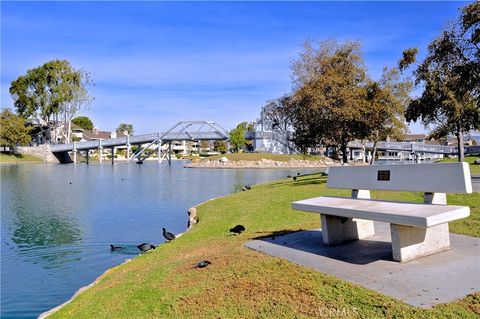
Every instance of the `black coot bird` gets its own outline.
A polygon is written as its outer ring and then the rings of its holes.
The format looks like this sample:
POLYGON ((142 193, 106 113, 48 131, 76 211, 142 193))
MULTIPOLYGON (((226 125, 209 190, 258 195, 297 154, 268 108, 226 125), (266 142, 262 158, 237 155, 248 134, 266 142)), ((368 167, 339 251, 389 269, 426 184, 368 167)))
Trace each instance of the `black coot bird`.
POLYGON ((245 189, 247 190, 251 190, 251 186, 247 185, 245 185, 245 189))
POLYGON ((287 178, 291 178, 292 176, 291 175, 287 175, 287 178))
POLYGON ((297 179, 296 175, 295 177, 294 175, 293 180, 296 181, 297 179))
POLYGON ((297 176, 300 176, 301 175, 300 172, 297 172, 297 176))
POLYGON ((245 231, 245 227, 242 225, 236 225, 236 226, 230 229, 229 231, 232 233, 240 234, 241 232, 245 231))
POLYGON ((176 239, 176 236, 172 233, 165 230, 167 229, 163 228, 162 227, 163 233, 164 238, 168 240, 168 241, 172 241, 172 240, 176 239))
POLYGON ((112 252, 113 251, 119 250, 124 248, 124 247, 112 245, 111 243, 110 247, 112 252))
POLYGON ((137 246, 137 247, 142 253, 156 248, 157 247, 152 244, 148 243, 143 243, 137 246))
POLYGON ((211 265, 211 262, 207 260, 203 260, 199 262, 192 268, 204 268, 208 266, 209 265, 211 265))

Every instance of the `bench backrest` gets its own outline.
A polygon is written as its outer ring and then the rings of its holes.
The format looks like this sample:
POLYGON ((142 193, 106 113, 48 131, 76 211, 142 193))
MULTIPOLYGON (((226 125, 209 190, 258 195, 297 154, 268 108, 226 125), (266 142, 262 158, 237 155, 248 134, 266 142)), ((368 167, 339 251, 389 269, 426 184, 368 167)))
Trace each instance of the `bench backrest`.
POLYGON ((327 187, 332 188, 367 190, 379 190, 412 191, 438 193, 472 193, 472 187, 470 173, 468 163, 444 163, 440 164, 397 164, 381 165, 359 166, 351 166, 329 167, 327 187))

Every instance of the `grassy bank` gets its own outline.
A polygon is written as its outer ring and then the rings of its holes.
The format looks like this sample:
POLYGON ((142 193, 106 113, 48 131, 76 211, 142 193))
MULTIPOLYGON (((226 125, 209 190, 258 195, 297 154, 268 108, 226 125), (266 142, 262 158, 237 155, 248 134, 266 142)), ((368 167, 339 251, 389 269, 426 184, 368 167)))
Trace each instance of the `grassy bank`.
MULTIPOLYGON (((81 295, 50 318, 322 318, 322 309, 345 309, 353 317, 366 318, 474 318, 480 316, 480 294, 471 295, 459 301, 438 306, 430 310, 416 308, 359 286, 301 266, 245 248, 243 244, 250 239, 285 232, 319 227, 319 215, 292 211, 289 206, 292 201, 321 195, 349 195, 349 191, 329 190, 325 187, 326 178, 319 175, 299 177, 296 182, 289 179, 253 187, 250 191, 237 193, 205 203, 198 207, 200 223, 183 236, 107 273, 98 284, 81 295), (229 236, 228 229, 238 223, 245 225, 247 230, 239 236, 229 236), (193 264, 202 259, 209 259, 213 265, 201 270, 192 269, 193 264)), ((451 231, 480 237, 480 193, 468 195, 448 195, 450 204, 470 205, 473 214, 467 219, 451 223, 451 231)), ((416 193, 372 192, 375 198, 421 202, 423 195, 416 193)))
MULTIPOLYGON (((470 170, 471 174, 475 174, 476 175, 480 174, 480 165, 475 165, 472 163, 476 160, 480 159, 480 157, 476 156, 466 156, 465 159, 466 162, 469 163, 470 170)), ((446 158, 444 159, 443 159, 439 162, 458 162, 458 159, 456 158, 446 158)))
POLYGON ((43 162, 43 160, 39 158, 29 155, 10 154, 6 153, 0 153, 0 163, 17 163, 38 162, 43 162))
POLYGON ((238 161, 242 160, 247 161, 258 161, 262 159, 266 159, 275 161, 279 161, 286 162, 292 159, 297 160, 312 160, 316 161, 325 159, 324 157, 308 155, 294 154, 282 154, 260 153, 235 153, 233 154, 222 154, 208 157, 209 160, 217 160, 222 157, 226 157, 231 161, 238 161))

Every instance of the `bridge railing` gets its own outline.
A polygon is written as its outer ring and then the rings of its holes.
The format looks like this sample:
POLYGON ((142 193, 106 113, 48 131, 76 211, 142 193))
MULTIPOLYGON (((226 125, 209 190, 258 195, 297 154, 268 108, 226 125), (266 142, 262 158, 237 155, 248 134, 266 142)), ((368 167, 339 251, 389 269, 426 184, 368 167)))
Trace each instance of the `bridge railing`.
MULTIPOLYGON (((379 150, 403 151, 414 152, 432 153, 453 154, 457 153, 458 148, 454 146, 436 145, 425 144, 416 142, 378 142, 376 146, 379 150)), ((347 146, 354 148, 363 148, 364 146, 368 149, 372 149, 374 143, 368 142, 364 144, 357 142, 350 142, 347 146)))
POLYGON ((129 139, 129 143, 132 144, 140 144, 150 142, 158 138, 160 138, 159 137, 161 133, 149 133, 151 134, 146 134, 134 136, 130 136, 129 139))
POLYGON ((62 144, 54 145, 50 145, 50 148, 51 152, 60 152, 75 148, 74 147, 74 143, 70 143, 66 144, 62 144))

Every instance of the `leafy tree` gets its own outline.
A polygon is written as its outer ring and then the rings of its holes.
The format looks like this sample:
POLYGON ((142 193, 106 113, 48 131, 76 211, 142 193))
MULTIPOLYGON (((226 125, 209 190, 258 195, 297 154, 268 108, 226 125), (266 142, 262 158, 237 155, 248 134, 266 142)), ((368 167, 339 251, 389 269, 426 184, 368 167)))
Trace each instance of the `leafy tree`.
POLYGON ((291 125, 291 119, 292 115, 288 106, 292 99, 290 95, 285 95, 280 98, 268 101, 266 105, 263 107, 261 112, 262 116, 262 120, 270 124, 272 130, 279 130, 284 132, 288 130, 291 125))
POLYGON ((204 152, 208 150, 210 147, 210 141, 205 140, 202 140, 199 142, 200 146, 200 152, 204 152))
POLYGON ((31 142, 31 138, 29 134, 31 128, 25 126, 25 122, 23 118, 15 114, 9 109, 4 109, 0 114, 0 145, 9 147, 14 150, 18 146, 27 145, 31 142))
POLYGON ((69 122, 78 112, 84 105, 88 105, 92 100, 88 95, 85 86, 91 83, 89 74, 81 70, 75 70, 67 60, 52 60, 38 67, 28 70, 26 74, 18 77, 16 80, 12 81, 9 91, 14 101, 14 105, 18 113, 24 117, 40 117, 50 125, 54 119, 54 128, 58 125, 60 119, 69 122))
POLYGON ((387 139, 388 137, 397 139, 403 137, 408 131, 405 121, 404 112, 410 101, 409 93, 411 92, 413 86, 413 82, 401 78, 399 70, 395 68, 390 69, 384 68, 382 77, 379 82, 372 81, 367 87, 366 103, 368 104, 366 110, 369 121, 367 122, 370 132, 368 139, 374 142, 373 152, 371 164, 375 161, 376 147, 378 141, 387 139))
POLYGON ((61 104, 60 113, 62 118, 65 123, 69 123, 67 129, 62 131, 66 140, 66 142, 70 142, 71 138, 71 127, 72 119, 79 113, 84 110, 88 109, 94 99, 92 96, 90 96, 86 87, 93 83, 90 76, 90 73, 82 70, 76 70, 75 72, 80 81, 80 85, 72 85, 71 87, 72 99, 61 104))
POLYGON ((80 116, 73 119, 72 118, 72 123, 78 126, 83 129, 88 130, 92 130, 94 127, 94 125, 92 121, 86 116, 80 116))
POLYGON ((460 19, 448 28, 428 46, 428 52, 426 57, 423 61, 418 63, 416 59, 417 49, 409 49, 404 51, 404 57, 399 63, 402 70, 413 64, 417 65, 413 72, 416 85, 422 88, 421 95, 411 101, 406 111, 406 121, 415 121, 420 119, 425 126, 434 126, 432 136, 439 138, 452 134, 456 136, 458 144, 458 161, 464 161, 463 135, 471 131, 480 129, 480 2, 475 2, 463 8, 460 19))
MULTIPOLYGON (((355 139, 364 139, 370 134, 366 99, 366 88, 369 83, 362 57, 359 43, 353 42, 338 43, 334 41, 322 41, 316 49, 310 42, 306 42, 303 50, 300 54, 300 58, 292 63, 293 78, 296 89, 294 96, 295 100, 294 107, 301 108, 300 117, 296 114, 293 118, 293 127, 303 135, 302 140, 310 140, 316 144, 320 142, 327 145, 340 145, 343 157, 343 162, 347 162, 347 143, 355 139)), ((298 140, 297 132, 294 141, 298 140)))
POLYGON ((230 131, 229 136, 230 143, 232 147, 233 152, 240 152, 245 146, 246 139, 245 138, 245 132, 248 126, 247 122, 243 122, 239 124, 238 124, 236 128, 230 131))
POLYGON ((292 141, 302 154, 307 154, 309 149, 318 147, 325 141, 324 136, 325 129, 323 126, 324 122, 318 121, 321 117, 320 111, 310 107, 308 98, 298 98, 298 97, 290 100, 289 104, 284 104, 284 107, 288 108, 287 112, 293 115, 290 119, 292 127, 294 128, 294 133, 292 139, 292 141))
POLYGON ((214 141, 214 151, 218 152, 222 154, 225 154, 227 151, 227 145, 226 141, 221 141, 218 140, 214 141))
POLYGON ((132 135, 134 133, 133 124, 121 123, 120 123, 116 130, 117 133, 122 133, 126 131, 129 135, 132 135))

